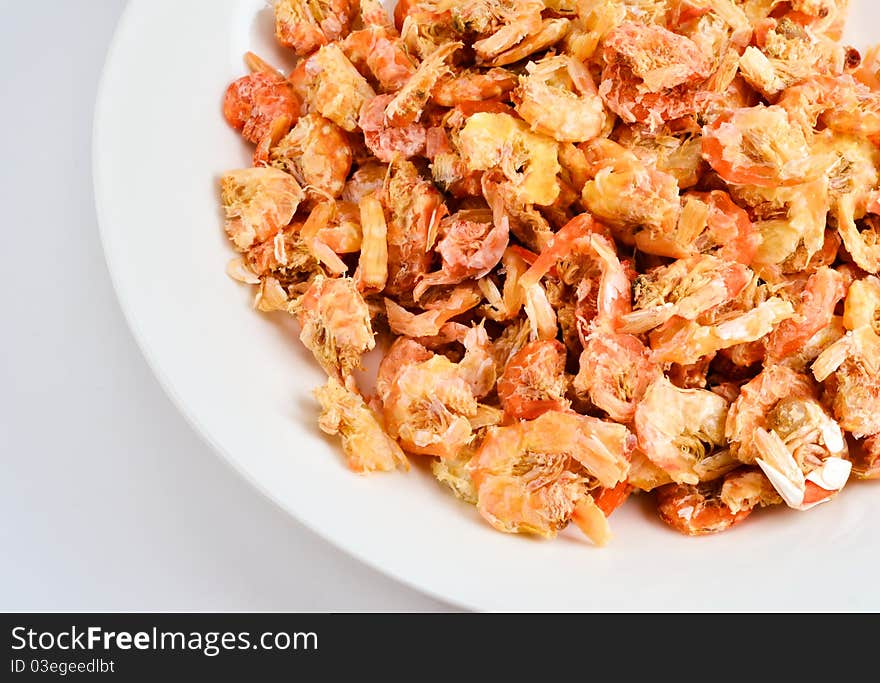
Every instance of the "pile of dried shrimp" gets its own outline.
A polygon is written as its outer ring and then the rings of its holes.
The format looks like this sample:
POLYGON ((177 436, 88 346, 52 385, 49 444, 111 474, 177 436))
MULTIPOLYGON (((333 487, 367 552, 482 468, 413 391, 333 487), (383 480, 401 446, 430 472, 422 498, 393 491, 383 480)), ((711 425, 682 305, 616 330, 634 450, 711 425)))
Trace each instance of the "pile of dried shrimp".
POLYGON ((339 435, 350 468, 361 473, 408 468, 408 457, 430 459, 435 476, 500 531, 552 536, 572 522, 600 546, 610 538, 607 517, 634 492, 653 492, 660 518, 685 535, 727 530, 761 507, 782 504, 803 511, 835 497, 849 480, 880 475, 880 51, 860 52, 839 42, 848 0, 401 0, 391 19, 376 0, 275 0, 276 37, 299 61, 287 77, 250 52, 245 59, 251 72, 228 87, 224 116, 256 148, 253 167, 224 174, 220 183, 228 236, 240 254, 227 268, 232 277, 257 287, 256 309, 288 312, 301 323, 301 338, 329 377, 318 391, 321 430, 339 435), (379 338, 384 354, 374 386, 357 386, 357 372, 379 338))

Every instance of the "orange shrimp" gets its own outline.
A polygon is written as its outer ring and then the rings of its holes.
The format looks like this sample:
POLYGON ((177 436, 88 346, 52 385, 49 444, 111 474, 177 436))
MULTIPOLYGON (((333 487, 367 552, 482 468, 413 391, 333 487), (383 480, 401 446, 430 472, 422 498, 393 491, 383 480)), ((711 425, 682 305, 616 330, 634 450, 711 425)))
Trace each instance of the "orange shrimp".
POLYGON ((457 366, 444 356, 433 354, 411 340, 397 341, 380 365, 376 388, 383 405, 385 422, 391 436, 397 438, 406 451, 418 454, 432 455, 444 458, 453 458, 471 441, 473 430, 470 420, 478 415, 478 405, 470 385, 457 366))
POLYGON ((706 324, 675 316, 649 334, 649 339, 654 359, 658 362, 690 365, 707 355, 742 344, 758 341, 773 331, 778 324, 794 316, 794 310, 791 304, 779 297, 772 297, 743 312, 736 312, 720 321, 710 321, 706 324))
POLYGON ((353 152, 345 132, 331 121, 314 112, 301 117, 290 133, 276 144, 270 152, 270 162, 272 166, 289 172, 310 190, 316 190, 321 197, 338 197, 342 194, 352 163, 353 152))
POLYGON ((497 385, 498 396, 507 417, 513 420, 520 419, 532 420, 549 411, 566 411, 570 403, 564 398, 567 382, 564 374, 566 355, 565 347, 556 340, 537 340, 526 345, 510 358, 497 385))
POLYGON ((725 180, 730 183, 767 187, 788 186, 804 183, 818 176, 820 171, 811 155, 810 141, 802 128, 793 122, 785 109, 779 106, 760 106, 730 111, 721 115, 703 130, 703 155, 715 171, 725 180))
POLYGON ((407 81, 416 72, 416 65, 398 36, 390 35, 385 28, 369 27, 349 34, 342 43, 343 50, 354 65, 364 73, 373 76, 382 92, 395 92, 403 87, 407 81))
POLYGON ((851 467, 842 430, 817 399, 817 393, 809 378, 788 368, 769 365, 754 379, 742 387, 740 395, 732 405, 726 421, 725 431, 734 454, 741 462, 758 464, 785 502, 794 509, 805 510, 828 500, 843 488, 849 477, 851 467))
POLYGON ((509 234, 508 222, 504 220, 499 224, 493 224, 491 214, 488 210, 464 210, 443 219, 440 223, 440 239, 435 250, 440 254, 442 262, 442 271, 425 275, 414 290, 414 297, 418 300, 428 287, 447 284, 457 284, 469 278, 480 279, 489 273, 500 261, 508 244, 509 234))
POLYGON ((338 380, 331 377, 326 385, 316 390, 315 395, 322 407, 319 425, 324 432, 332 435, 340 434, 348 465, 353 471, 364 474, 376 471, 390 471, 398 468, 409 469, 406 457, 398 444, 385 433, 379 420, 357 392, 340 384, 338 380))
POLYGON ((422 304, 429 308, 422 313, 417 314, 411 313, 391 299, 385 299, 386 313, 389 326, 394 333, 416 338, 425 337, 430 337, 438 335, 443 325, 453 318, 466 312, 476 307, 483 298, 470 286, 461 286, 456 288, 446 297, 431 304, 422 304))
POLYGON ((585 65, 570 57, 562 55, 542 59, 537 62, 530 62, 526 67, 527 75, 520 78, 520 86, 512 95, 519 115, 530 124, 532 130, 552 137, 561 142, 583 142, 597 137, 605 126, 605 113, 603 104, 591 75, 585 65))
POLYGON ((606 517, 609 517, 613 512, 624 504, 634 489, 627 481, 623 481, 616 486, 610 488, 602 487, 592 492, 593 497, 596 505, 606 517))
POLYGON ((388 123, 397 127, 403 127, 419 121, 426 105, 430 99, 431 94, 438 81, 446 74, 450 72, 449 61, 454 53, 462 47, 462 42, 451 42, 440 46, 423 60, 416 70, 403 86, 392 98, 386 107, 385 114, 388 123))
POLYGON ((365 105, 360 114, 359 125, 363 132, 366 145, 380 161, 389 163, 397 157, 408 159, 422 154, 425 150, 427 135, 426 127, 418 123, 412 123, 402 127, 389 126, 386 121, 386 111, 394 95, 387 94, 374 97, 365 105))
POLYGON ((615 236, 629 244, 634 244, 634 234, 639 229, 648 229, 664 234, 673 233, 681 212, 678 183, 673 176, 645 165, 633 154, 618 144, 602 137, 581 146, 591 167, 591 179, 583 186, 582 201, 589 211, 615 231, 615 236))
POLYGON ((651 383, 635 410, 634 423, 641 450, 653 463, 668 474, 676 483, 697 484, 701 479, 698 466, 703 459, 726 446, 725 423, 728 412, 727 400, 712 392, 700 389, 681 389, 673 385, 666 377, 661 375, 651 383))
POLYGON ((842 427, 858 438, 880 434, 880 414, 876 409, 880 396, 880 326, 877 321, 880 317, 880 281, 872 275, 857 280, 851 284, 845 300, 843 322, 846 334, 823 351, 812 366, 813 375, 824 384, 825 395, 842 427))
POLYGON ((490 430, 468 467, 478 494, 478 511, 496 529, 509 533, 532 533, 551 538, 572 520, 594 541, 604 543, 610 537, 604 515, 595 505, 587 487, 592 481, 610 489, 624 481, 629 468, 628 456, 634 445, 634 438, 624 426, 572 413, 554 411, 545 413, 536 419, 490 430))
POLYGON ((420 3, 419 0, 397 0, 393 13, 394 24, 397 30, 400 31, 406 18, 411 12, 416 11, 420 3))
POLYGON ((432 352, 416 341, 403 335, 395 339, 382 358, 378 368, 375 386, 376 394, 383 403, 389 396, 396 377, 401 368, 428 360, 434 356, 432 352))
POLYGON ((318 229, 317 238, 337 254, 347 254, 359 252, 363 245, 363 240, 360 211, 356 203, 345 201, 338 201, 333 204, 333 209, 326 224, 318 229))
POLYGON ((831 268, 823 267, 809 278, 799 296, 795 311, 796 317, 784 321, 766 338, 767 356, 772 361, 777 361, 795 354, 816 334, 830 324, 837 304, 847 295, 843 276, 831 268))
POLYGON ((275 34, 279 44, 294 49, 298 55, 308 55, 322 46, 343 37, 350 28, 357 4, 346 0, 276 0, 274 7, 275 15, 275 34))
POLYGON ((243 137, 256 145, 270 133, 273 122, 287 116, 291 123, 298 118, 300 110, 300 102, 289 82, 279 74, 273 71, 259 71, 238 79, 228 87, 224 100, 224 116, 231 126, 242 133, 243 137))
POLYGON ((654 376, 659 372, 658 366, 652 362, 649 352, 638 338, 631 335, 605 332, 589 334, 580 361, 579 371, 574 381, 574 388, 579 394, 587 397, 599 408, 607 413, 611 419, 621 422, 631 422, 638 403, 643 397, 654 376))
POLYGON ((722 532, 741 522, 752 513, 752 508, 747 507, 735 512, 722 499, 723 482, 714 481, 699 485, 671 484, 657 488, 656 499, 659 516, 664 522, 680 533, 690 536, 698 536, 722 532))
POLYGON ((695 111, 696 87, 710 75, 710 64, 693 41, 659 26, 625 21, 607 35, 604 42, 605 65, 599 91, 607 106, 627 123, 645 122, 653 129, 667 121, 687 116, 695 111))
POLYGON ((295 308, 301 327, 300 339, 305 346, 311 350, 318 362, 330 377, 335 377, 345 382, 352 372, 360 367, 362 354, 374 348, 375 344, 368 307, 352 278, 328 278, 317 274, 295 308))
POLYGON ((406 161, 394 161, 391 166, 381 198, 389 216, 387 229, 388 247, 388 281, 385 292, 390 295, 408 294, 412 292, 419 279, 429 272, 432 260, 428 245, 428 238, 437 228, 445 210, 442 197, 431 182, 422 178, 414 165, 406 161))
POLYGON ((517 86, 517 77, 513 72, 500 68, 492 68, 484 71, 474 70, 466 70, 460 73, 449 74, 437 82, 432 94, 432 100, 439 105, 447 107, 454 107, 464 102, 490 100, 503 97, 517 86))
POLYGON ((291 116, 287 115, 282 115, 271 123, 268 131, 264 137, 260 140, 254 153, 253 164, 256 167, 270 165, 270 160, 271 150, 287 135, 291 128, 293 120, 291 116))
POLYGON ((273 168, 260 167, 229 172, 221 178, 221 198, 226 216, 226 232, 238 249, 244 251, 275 236, 282 228, 289 224, 305 195, 294 178, 288 174, 273 168))
POLYGON ((852 450, 853 468, 853 474, 859 478, 873 480, 880 479, 880 436, 872 436, 856 443, 852 450))
POLYGON ((664 233, 648 229, 635 234, 635 246, 645 253, 674 258, 684 258, 697 253, 714 253, 720 258, 748 265, 752 263, 762 238, 746 211, 734 203, 726 192, 716 190, 708 193, 689 192, 682 197, 682 209, 673 233, 664 233))
MULTIPOLYGON (((318 270, 319 263, 304 243, 300 234, 302 224, 295 222, 277 232, 272 239, 253 244, 247 251, 245 257, 247 269, 252 275, 246 272, 237 274, 229 273, 235 279, 251 284, 258 284, 253 280, 270 275, 286 282, 307 279, 318 270)), ((233 270, 238 268, 237 263, 233 270)))
POLYGON ((754 273, 742 264, 707 255, 680 259, 667 266, 661 266, 650 270, 637 278, 633 287, 634 302, 633 311, 620 316, 620 331, 632 334, 642 334, 667 322, 676 316, 688 320, 696 320, 706 312, 736 299, 752 281, 754 273))

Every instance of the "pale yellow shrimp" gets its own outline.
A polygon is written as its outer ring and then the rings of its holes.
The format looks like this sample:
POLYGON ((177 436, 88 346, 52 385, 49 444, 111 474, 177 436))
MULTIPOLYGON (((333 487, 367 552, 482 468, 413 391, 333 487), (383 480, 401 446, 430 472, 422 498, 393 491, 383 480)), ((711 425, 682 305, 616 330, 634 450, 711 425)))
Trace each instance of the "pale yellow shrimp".
POLYGON ((342 194, 352 163, 352 150, 344 131, 333 122, 313 112, 300 118, 296 125, 270 152, 270 165, 292 174, 305 188, 317 190, 320 196, 338 197, 342 194))
POLYGON ((303 190, 292 176, 277 169, 261 167, 234 171, 225 174, 221 180, 221 198, 226 216, 226 231, 238 250, 244 251, 275 236, 280 230, 289 224, 304 196, 303 190))
POLYGON ((442 260, 442 271, 425 275, 414 290, 414 297, 418 300, 429 286, 457 284, 467 279, 481 279, 498 265, 508 245, 509 232, 508 223, 505 219, 499 224, 493 224, 491 212, 477 209, 460 211, 442 220, 439 227, 439 240, 436 249, 442 260))
POLYGON ((351 278, 327 278, 318 274, 294 306, 301 328, 300 339, 305 346, 311 350, 318 362, 328 375, 344 381, 353 371, 361 366, 361 359, 364 353, 374 348, 375 343, 368 306, 351 278))
POLYGON ((681 389, 675 386, 664 376, 659 376, 651 383, 635 410, 634 423, 641 450, 652 462, 666 472, 676 483, 697 484, 701 478, 694 466, 709 455, 725 446, 725 422, 728 411, 728 403, 724 398, 712 392, 699 389, 681 389))
POLYGON ((570 27, 570 21, 562 18, 547 18, 535 25, 533 18, 529 17, 504 27, 491 37, 475 42, 473 47, 477 55, 478 62, 490 66, 503 66, 512 64, 553 46, 564 38, 570 27))
POLYGON ((471 8, 463 7, 453 9, 453 20, 461 31, 472 31, 486 36, 474 42, 473 46, 478 58, 487 61, 512 48, 529 36, 537 33, 542 26, 541 13, 543 8, 539 2, 522 2, 512 3, 507 7, 498 7, 502 11, 474 12, 469 17, 466 13, 471 8))
POLYGON ((491 278, 483 278, 477 282, 481 292, 488 303, 480 311, 489 318, 499 322, 513 319, 518 316, 522 308, 524 300, 524 293, 519 283, 520 278, 528 270, 528 265, 518 252, 508 247, 502 256, 501 262, 505 277, 501 292, 491 278))
POLYGON ((406 82, 404 86, 396 93, 385 109, 385 117, 390 126, 401 127, 418 122, 436 84, 445 75, 451 71, 448 62, 454 53, 462 47, 462 42, 450 42, 439 47, 433 53, 424 59, 415 72, 406 82))
POLYGON ((309 81, 309 102, 323 116, 332 121, 345 130, 351 132, 357 128, 359 115, 365 103, 375 96, 374 90, 349 60, 337 44, 332 43, 323 47, 305 62, 305 73, 309 81))
POLYGON ((387 227, 382 205, 375 196, 367 195, 361 199, 359 206, 362 235, 362 242, 358 268, 355 274, 355 280, 360 291, 381 291, 386 285, 388 274, 388 260, 387 227))
POLYGON ((534 533, 551 539, 572 520, 595 542, 602 545, 610 536, 604 514, 599 511, 587 490, 594 482, 611 489, 626 479, 629 466, 628 457, 636 441, 624 426, 573 413, 553 411, 545 413, 536 419, 490 430, 468 467, 477 490, 479 513, 496 529, 510 533, 534 533))
POLYGON ((342 385, 336 378, 330 377, 326 385, 317 389, 315 394, 322 408, 319 425, 324 432, 332 435, 340 434, 348 465, 353 471, 364 474, 377 471, 391 471, 398 468, 408 469, 409 465, 405 455, 398 444, 385 433, 378 418, 366 404, 361 396, 355 391, 342 385))
POLYGON ((553 203, 559 194, 560 188, 556 177, 560 169, 557 153, 557 143, 551 138, 532 132, 525 123, 507 114, 477 113, 469 118, 459 136, 459 144, 463 158, 471 169, 483 171, 498 167, 513 185, 524 203, 546 205, 553 203))
POLYGON ((694 321, 709 309, 720 306, 735 299, 752 280, 754 275, 751 270, 739 263, 727 261, 708 255, 676 260, 670 265, 656 268, 638 277, 633 285, 634 303, 632 312, 622 315, 620 331, 632 334, 642 334, 666 322, 675 316, 694 321))
POLYGON ((867 140, 837 135, 830 140, 824 140, 830 159, 827 173, 832 214, 845 247, 859 267, 874 275, 880 272, 880 249, 877 245, 879 200, 875 189, 880 181, 880 148, 867 140))
POLYGON ((561 142, 584 142, 597 137, 605 126, 605 115, 604 106, 589 71, 583 64, 568 56, 561 55, 526 64, 527 75, 521 77, 519 87, 513 94, 517 112, 530 125, 532 130, 550 136, 561 142))
POLYGON ((700 136, 673 131, 667 125, 652 130, 647 124, 636 123, 628 126, 618 126, 613 133, 614 140, 637 156, 642 162, 676 178, 680 189, 684 190, 697 185, 705 170, 706 164, 702 157, 700 136))
POLYGON ((437 3, 438 8, 448 9, 450 14, 450 20, 456 30, 462 33, 473 33, 481 35, 489 35, 503 27, 525 17, 533 17, 540 14, 545 8, 545 3, 540 0, 472 0, 468 2, 457 2, 453 0, 442 0, 437 3))
POLYGON ((524 294, 523 307, 530 325, 532 339, 550 340, 556 338, 559 332, 557 313, 553 306, 550 302, 545 288, 540 282, 522 287, 524 294))
POLYGON ((662 233, 671 233, 677 224, 681 209, 678 184, 674 177, 645 165, 634 155, 616 143, 606 139, 596 139, 583 147, 592 166, 592 179, 583 186, 582 199, 586 207, 600 220, 615 230, 616 235, 625 242, 632 243, 637 228, 653 229, 662 233))
POLYGON ((320 47, 340 38, 349 30, 357 5, 349 0, 276 0, 274 5, 275 17, 275 34, 279 43, 296 51, 300 55, 308 55, 320 47))
POLYGON ((796 185, 816 179, 824 169, 822 161, 811 152, 812 132, 798 125, 783 106, 758 106, 728 111, 704 128, 702 142, 704 157, 718 174, 728 183, 769 187, 796 185))
POLYGON ((410 53, 423 59, 435 51, 440 45, 460 38, 460 33, 453 24, 449 9, 432 3, 424 2, 413 2, 409 0, 400 0, 395 9, 395 24, 399 30, 401 37, 410 53))
MULTIPOLYGON (((467 382, 476 398, 480 399, 491 393, 495 387, 497 379, 497 370, 495 360, 494 347, 483 324, 481 323, 464 329, 464 335, 461 342, 465 349, 464 355, 458 365, 459 375, 467 382)), ((474 427, 498 424, 501 420, 501 410, 480 404, 479 408, 478 417, 472 421, 474 427), (477 424, 482 419, 483 424, 477 424)))
POLYGON ((757 463, 789 507, 803 510, 828 500, 844 486, 850 474, 851 464, 847 455, 847 446, 840 426, 826 411, 816 397, 816 390, 808 377, 784 367, 771 365, 766 367, 756 378, 744 385, 738 398, 731 406, 725 428, 725 432, 735 456, 747 464, 757 463))
POLYGON ((444 459, 435 459, 431 464, 431 471, 437 481, 448 488, 459 499, 470 505, 477 505, 478 496, 472 480, 468 465, 482 440, 479 435, 474 438, 478 445, 467 445, 456 458, 444 459))
POLYGON ((755 22, 755 44, 746 49, 740 60, 740 71, 750 85, 768 99, 774 99, 784 89, 815 75, 838 75, 859 64, 859 55, 856 50, 820 35, 816 30, 814 19, 800 10, 778 18, 763 18, 755 22))
MULTIPOLYGON (((499 223, 506 218, 512 234, 529 249, 540 252, 552 239, 554 234, 549 223, 539 209, 524 196, 520 184, 509 180, 499 167, 489 171, 469 171, 479 175, 480 191, 492 209, 494 222, 499 223)), ((467 162, 462 159, 462 165, 467 169, 467 162)))
MULTIPOLYGON (((576 0, 576 15, 571 22, 571 26, 563 41, 563 51, 567 54, 582 62, 586 62, 594 58, 601 43, 608 34, 625 20, 628 7, 617 0, 601 0, 597 2, 582 0, 576 0)), ((638 9, 644 12, 644 7, 638 9)), ((646 22, 651 18, 645 17, 646 22)))

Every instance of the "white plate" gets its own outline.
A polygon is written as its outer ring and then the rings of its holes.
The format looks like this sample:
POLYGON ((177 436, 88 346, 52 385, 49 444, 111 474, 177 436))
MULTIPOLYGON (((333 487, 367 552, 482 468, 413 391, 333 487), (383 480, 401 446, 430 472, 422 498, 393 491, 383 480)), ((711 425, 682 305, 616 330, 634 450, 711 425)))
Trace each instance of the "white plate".
MULTIPOLYGON (((250 152, 221 117, 221 96, 228 82, 244 73, 242 54, 249 48, 285 65, 271 39, 271 15, 265 0, 133 0, 125 13, 108 57, 95 120, 94 173, 102 236, 115 287, 134 334, 165 389, 198 431, 243 475, 270 498, 331 542, 372 566, 426 592, 465 607, 492 610, 880 609, 880 593, 873 589, 880 560, 880 487, 854 484, 835 502, 808 513, 777 511, 755 515, 745 525, 714 538, 688 539, 664 527, 649 508, 633 502, 612 517, 615 541, 600 551, 570 532, 552 543, 496 533, 470 508, 446 493, 424 469, 363 479, 346 470, 335 442, 324 438, 315 427, 317 412, 311 393, 323 375, 300 345, 289 317, 268 318, 252 311, 250 290, 228 279, 223 270, 232 254, 221 227, 216 178, 222 171, 248 164, 250 152)), ((880 7, 863 2, 853 26, 878 26, 880 7)))

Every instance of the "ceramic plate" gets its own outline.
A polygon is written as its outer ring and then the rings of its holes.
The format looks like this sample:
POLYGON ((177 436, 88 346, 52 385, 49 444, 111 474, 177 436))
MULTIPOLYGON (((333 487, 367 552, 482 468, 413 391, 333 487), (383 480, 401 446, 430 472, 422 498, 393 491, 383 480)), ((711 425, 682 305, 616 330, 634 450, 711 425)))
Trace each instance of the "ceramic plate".
MULTIPOLYGON (((320 435, 312 390, 322 382, 322 373, 298 342, 292 318, 262 316, 252 310, 252 292, 227 278, 223 270, 232 253, 221 227, 217 180, 222 171, 248 165, 251 151, 223 121, 220 102, 227 83, 244 73, 242 54, 251 49, 287 69, 292 60, 273 44, 271 10, 263 0, 133 0, 124 14, 108 57, 97 107, 94 148, 95 187, 103 242, 119 299, 144 354, 175 403, 210 444, 252 484, 302 522, 350 554, 405 583, 460 606, 488 610, 879 609, 876 574, 880 559, 880 487, 855 483, 835 502, 805 514, 780 510, 759 514, 729 533, 701 539, 688 539, 666 528, 648 508, 636 502, 626 506, 611 519, 616 540, 600 551, 571 531, 550 542, 496 533, 470 508, 439 487, 424 467, 385 476, 359 477, 345 467, 336 443, 320 435)), ((880 26, 880 4, 857 2, 850 40, 863 47, 870 36, 858 31, 880 26)))

